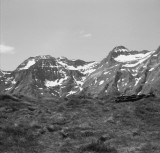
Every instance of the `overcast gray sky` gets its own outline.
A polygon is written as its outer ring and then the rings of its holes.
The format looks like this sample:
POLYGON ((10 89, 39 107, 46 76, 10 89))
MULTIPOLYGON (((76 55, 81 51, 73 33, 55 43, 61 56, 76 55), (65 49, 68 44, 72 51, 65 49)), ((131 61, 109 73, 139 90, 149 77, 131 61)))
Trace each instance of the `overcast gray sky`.
POLYGON ((160 44, 160 0, 0 0, 1 4, 0 15, 0 68, 4 70, 13 70, 22 62, 30 56, 43 55, 51 55, 55 57, 64 56, 68 57, 70 59, 82 59, 88 61, 94 60, 99 61, 103 59, 116 45, 123 45, 132 50, 141 50, 145 49, 152 50, 156 49, 160 44))

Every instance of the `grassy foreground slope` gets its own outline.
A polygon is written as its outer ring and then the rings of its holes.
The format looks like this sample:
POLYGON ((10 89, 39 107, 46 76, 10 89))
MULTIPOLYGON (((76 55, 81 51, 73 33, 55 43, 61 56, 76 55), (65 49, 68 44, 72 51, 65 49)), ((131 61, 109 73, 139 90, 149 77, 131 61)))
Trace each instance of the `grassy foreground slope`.
POLYGON ((71 97, 67 99, 55 100, 47 99, 49 100, 35 100, 28 98, 23 98, 25 97, 18 98, 7 95, 0 95, 0 153, 160 153, 160 99, 156 98, 147 98, 132 102, 116 103, 111 99, 95 99, 89 98, 71 97))

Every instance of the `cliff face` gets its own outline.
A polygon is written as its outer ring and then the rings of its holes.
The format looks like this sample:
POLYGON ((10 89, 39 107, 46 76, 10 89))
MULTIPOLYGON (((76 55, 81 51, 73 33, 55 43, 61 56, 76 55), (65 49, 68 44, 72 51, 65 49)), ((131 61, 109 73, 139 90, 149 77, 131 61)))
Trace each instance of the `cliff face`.
POLYGON ((31 57, 18 66, 17 69, 11 72, 0 71, 0 92, 4 93, 19 94, 27 95, 37 97, 56 97, 56 98, 68 96, 74 94, 81 94, 90 95, 94 97, 110 95, 123 95, 142 94, 146 94, 153 93, 158 96, 160 96, 160 47, 155 51, 149 51, 145 50, 141 51, 131 51, 123 46, 118 46, 113 49, 106 58, 105 58, 100 62, 86 62, 82 60, 70 60, 64 57, 56 58, 49 56, 51 55, 31 57))

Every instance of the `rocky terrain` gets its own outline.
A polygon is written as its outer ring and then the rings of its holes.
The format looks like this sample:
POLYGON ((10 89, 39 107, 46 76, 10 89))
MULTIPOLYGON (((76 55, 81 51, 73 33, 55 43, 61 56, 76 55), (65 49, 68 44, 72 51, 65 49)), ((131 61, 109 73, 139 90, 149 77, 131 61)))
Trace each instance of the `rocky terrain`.
POLYGON ((160 153, 160 99, 153 97, 143 98, 139 100, 116 103, 114 98, 95 99, 88 97, 82 97, 74 96, 67 98, 56 100, 51 99, 45 100, 38 100, 27 97, 14 97, 10 95, 1 95, 0 100, 0 152, 3 153, 160 153))
POLYGON ((159 97, 160 95, 160 87, 159 89, 160 81, 159 77, 160 75, 160 46, 157 50, 153 51, 144 50, 140 51, 129 50, 123 46, 117 46, 112 50, 106 58, 99 62, 86 62, 82 60, 70 60, 64 57, 56 58, 49 55, 42 56, 30 57, 17 67, 17 69, 11 72, 0 71, 0 91, 1 93, 26 95, 39 98, 39 97, 43 98, 48 97, 56 98, 69 96, 74 94, 76 95, 83 94, 87 95, 92 95, 92 97, 96 97, 110 95, 117 95, 148 94, 152 93, 159 97))
POLYGON ((28 58, 13 71, 8 71, 0 70, 0 153, 160 153, 160 74, 160 47, 154 51, 142 50, 144 51, 131 51, 123 46, 116 46, 109 54, 106 58, 99 62, 86 62, 82 60, 70 60, 64 57, 56 58, 49 55, 32 57, 28 58))

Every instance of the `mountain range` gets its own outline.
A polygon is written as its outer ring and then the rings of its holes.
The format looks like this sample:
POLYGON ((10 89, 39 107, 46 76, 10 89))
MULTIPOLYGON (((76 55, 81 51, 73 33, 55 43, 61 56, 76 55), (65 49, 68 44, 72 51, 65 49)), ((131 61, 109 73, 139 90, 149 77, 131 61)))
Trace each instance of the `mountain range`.
POLYGON ((0 93, 10 94, 17 95, 25 95, 38 98, 52 98, 67 97, 71 95, 82 95, 95 97, 102 97, 110 95, 116 96, 123 95, 134 95, 149 94, 153 94, 158 97, 160 97, 160 47, 156 50, 150 51, 146 50, 138 51, 134 50, 130 50, 123 46, 117 46, 111 50, 107 57, 105 57, 102 61, 98 62, 93 61, 89 62, 84 61, 79 59, 77 60, 71 60, 65 57, 56 58, 49 55, 41 56, 31 57, 27 59, 22 63, 13 71, 6 71, 0 70, 0 93))
POLYGON ((49 55, 32 57, 29 58, 22 63, 13 71, 6 71, 0 70, 0 153, 160 153, 160 70, 160 46, 157 50, 151 51, 146 50, 140 51, 130 50, 123 46, 116 46, 101 62, 86 62, 82 60, 70 60, 64 57, 55 58, 49 55))

